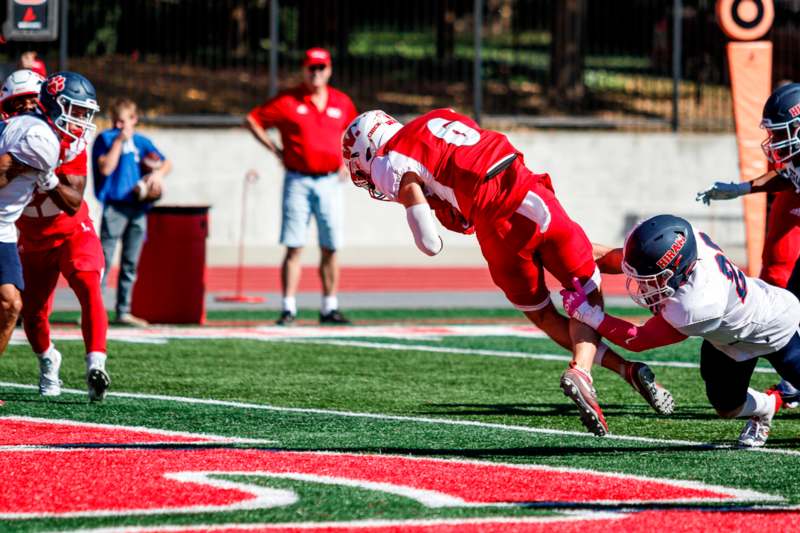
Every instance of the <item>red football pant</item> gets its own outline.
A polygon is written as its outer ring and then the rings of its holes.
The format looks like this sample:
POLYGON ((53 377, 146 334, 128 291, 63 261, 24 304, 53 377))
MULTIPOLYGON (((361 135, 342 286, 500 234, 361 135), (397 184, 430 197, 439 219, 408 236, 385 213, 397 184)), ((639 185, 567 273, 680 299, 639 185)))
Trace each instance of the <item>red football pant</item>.
POLYGON ((770 209, 764 247, 762 254, 762 269, 759 277, 769 283, 781 287, 786 287, 791 274, 800 253, 800 194, 792 190, 777 193, 770 209))
POLYGON ((510 217, 504 220, 476 220, 476 234, 494 282, 505 294, 509 301, 522 311, 536 311, 549 303, 549 292, 544 280, 545 269, 555 276, 566 289, 573 289, 572 278, 576 277, 583 282, 592 277, 596 269, 591 243, 582 228, 570 218, 545 182, 532 185, 527 199, 529 205, 537 205, 537 213, 547 213, 550 218, 537 220, 531 210, 522 207, 510 217), (543 224, 547 226, 545 231, 541 232, 543 224))
POLYGON ((78 230, 60 245, 50 250, 21 253, 21 257, 26 288, 22 295, 23 305, 22 314, 25 333, 34 352, 43 353, 51 344, 49 320, 59 274, 63 273, 79 301, 82 313, 81 328, 87 353, 96 351, 105 353, 108 319, 103 301, 100 282, 104 261, 99 239, 93 231, 78 230))

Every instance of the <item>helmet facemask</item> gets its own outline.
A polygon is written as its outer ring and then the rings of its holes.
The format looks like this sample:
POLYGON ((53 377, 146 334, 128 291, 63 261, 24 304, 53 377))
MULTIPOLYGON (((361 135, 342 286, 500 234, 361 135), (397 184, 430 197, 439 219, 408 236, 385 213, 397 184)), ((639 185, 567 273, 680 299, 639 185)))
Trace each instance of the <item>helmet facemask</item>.
POLYGON ((675 294, 675 289, 668 284, 675 274, 671 269, 667 269, 652 275, 640 275, 629 265, 623 261, 622 265, 622 269, 626 277, 626 288, 631 298, 640 306, 653 310, 665 300, 675 294))
POLYGON ((777 123, 773 123, 767 119, 763 120, 760 126, 767 131, 767 137, 761 144, 762 149, 769 161, 775 165, 777 170, 780 170, 784 163, 793 159, 796 155, 800 154, 800 116, 787 122, 777 123))
POLYGON ((96 132, 96 126, 93 122, 94 116, 99 110, 99 106, 93 101, 83 101, 70 98, 62 94, 57 97, 56 101, 62 111, 54 121, 55 126, 62 132, 75 141, 85 138, 87 134, 96 132))

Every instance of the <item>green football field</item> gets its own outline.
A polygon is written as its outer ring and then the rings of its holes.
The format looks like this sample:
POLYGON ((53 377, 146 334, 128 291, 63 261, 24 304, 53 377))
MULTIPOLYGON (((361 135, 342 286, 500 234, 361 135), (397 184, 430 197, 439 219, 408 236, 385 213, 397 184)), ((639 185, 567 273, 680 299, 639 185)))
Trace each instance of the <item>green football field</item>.
MULTIPOLYGON (((64 394, 51 400, 38 397, 36 360, 19 336, 0 362, 0 507, 0 531, 65 531, 82 530, 171 531, 377 530, 384 531, 746 531, 767 528, 773 531, 798 531, 800 516, 800 409, 779 412, 765 450, 741 450, 733 447, 744 420, 720 420, 707 403, 697 367, 699 344, 696 340, 640 355, 675 396, 676 413, 659 417, 620 377, 600 368, 593 375, 612 435, 601 439, 585 433, 573 405, 561 393, 559 382, 568 354, 523 323, 499 312, 424 313, 391 311, 376 325, 347 328, 297 327, 287 331, 263 326, 134 330, 113 329, 109 346, 110 394, 103 403, 89 404, 85 393, 83 347, 75 327, 56 330, 56 343, 63 355, 64 394)), ((767 366, 759 366, 752 385, 763 390, 779 379, 767 366)))

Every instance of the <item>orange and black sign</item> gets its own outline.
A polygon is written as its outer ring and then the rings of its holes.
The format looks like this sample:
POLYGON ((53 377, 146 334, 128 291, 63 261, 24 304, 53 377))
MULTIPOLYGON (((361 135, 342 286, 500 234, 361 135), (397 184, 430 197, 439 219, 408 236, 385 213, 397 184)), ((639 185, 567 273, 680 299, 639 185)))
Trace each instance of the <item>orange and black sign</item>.
POLYGON ((764 36, 771 27, 774 19, 774 8, 772 0, 718 0, 716 7, 718 21, 724 33, 731 39, 741 41, 750 41, 759 39, 764 36))
POLYGON ((8 40, 25 41, 36 41, 55 40, 58 35, 58 0, 7 0, 8 9, 6 21, 3 28, 3 34, 8 40))

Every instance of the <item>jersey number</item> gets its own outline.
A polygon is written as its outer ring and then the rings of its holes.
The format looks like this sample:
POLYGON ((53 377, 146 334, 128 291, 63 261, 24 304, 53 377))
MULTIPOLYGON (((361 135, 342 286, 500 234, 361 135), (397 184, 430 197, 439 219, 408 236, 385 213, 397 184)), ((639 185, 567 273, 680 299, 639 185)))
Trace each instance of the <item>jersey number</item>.
POLYGON ((426 123, 429 130, 434 136, 443 140, 447 143, 458 146, 469 146, 474 145, 480 140, 480 133, 476 130, 459 121, 454 121, 441 118, 433 118, 426 123))
MULTIPOLYGON (((725 277, 735 284, 736 294, 743 303, 747 295, 747 287, 745 275, 739 270, 735 266, 730 260, 721 253, 716 253, 715 259, 720 270, 725 277)), ((720 252, 723 250, 711 240, 706 234, 701 232, 700 235, 705 243, 710 247, 720 252)))

